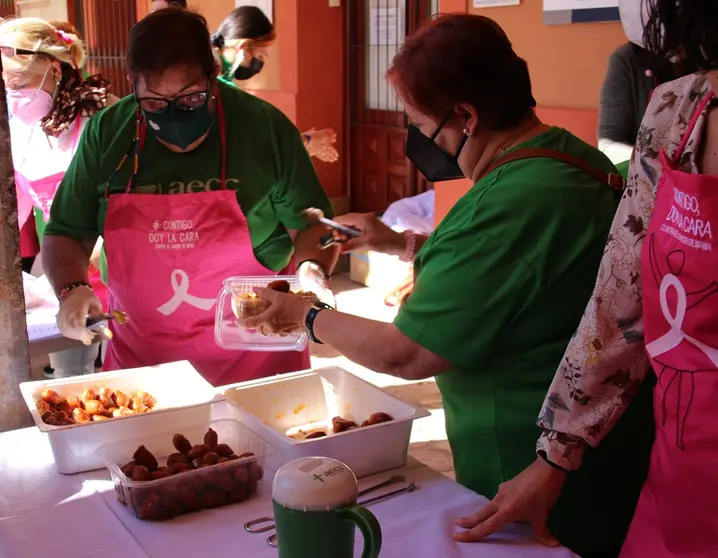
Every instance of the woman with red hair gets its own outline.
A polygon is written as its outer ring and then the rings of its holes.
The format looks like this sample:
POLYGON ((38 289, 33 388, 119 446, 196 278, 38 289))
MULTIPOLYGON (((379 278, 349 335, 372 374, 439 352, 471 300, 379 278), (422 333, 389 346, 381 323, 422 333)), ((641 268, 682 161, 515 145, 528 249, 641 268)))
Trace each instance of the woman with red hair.
MULTIPOLYGON (((367 368, 414 381, 435 376, 442 395, 457 481, 492 499, 500 486, 535 459, 536 413, 590 295, 608 231, 621 196, 623 181, 607 157, 565 130, 542 123, 536 115, 527 65, 514 51, 504 31, 489 18, 464 14, 439 17, 404 43, 387 74, 410 119, 406 154, 430 182, 467 177, 475 184, 429 236, 395 233, 370 216, 347 216, 338 220, 359 229, 363 236, 346 244, 346 250, 370 246, 414 261, 415 286, 392 324, 369 320, 264 289, 257 292, 273 303, 265 314, 240 322, 248 327, 305 329, 312 341, 324 343, 367 368)), ((649 386, 644 388, 602 447, 587 451, 582 469, 566 480, 566 487, 547 524, 559 541, 584 558, 617 556, 646 475, 652 435, 649 386)), ((546 544, 558 545, 543 525, 535 526, 535 535, 546 544)), ((469 530, 455 534, 457 541, 473 540, 469 530)), ((459 527, 472 527, 470 518, 459 521, 459 527)), ((575 390, 570 396, 580 401, 582 394, 575 390)))

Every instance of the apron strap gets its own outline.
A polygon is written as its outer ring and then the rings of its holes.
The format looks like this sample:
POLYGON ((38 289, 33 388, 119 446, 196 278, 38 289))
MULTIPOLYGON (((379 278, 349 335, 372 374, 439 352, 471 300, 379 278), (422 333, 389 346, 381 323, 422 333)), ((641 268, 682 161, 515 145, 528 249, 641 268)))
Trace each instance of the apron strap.
POLYGON ((618 173, 607 173, 592 166, 575 156, 554 149, 538 148, 520 148, 496 159, 482 174, 480 178, 481 179, 500 167, 509 163, 520 160, 536 158, 546 158, 558 160, 576 168, 588 174, 598 181, 618 191, 622 191, 625 187, 625 182, 622 176, 618 173))
POLYGON ((80 134, 81 124, 82 118, 79 114, 75 119, 75 124, 73 130, 72 138, 71 149, 74 154, 78 146, 80 134))
POLYGON ((714 97, 714 93, 711 89, 696 107, 692 114, 685 131, 680 144, 672 159, 674 166, 678 166, 681 158, 696 125, 698 120, 703 113, 705 109, 714 97))

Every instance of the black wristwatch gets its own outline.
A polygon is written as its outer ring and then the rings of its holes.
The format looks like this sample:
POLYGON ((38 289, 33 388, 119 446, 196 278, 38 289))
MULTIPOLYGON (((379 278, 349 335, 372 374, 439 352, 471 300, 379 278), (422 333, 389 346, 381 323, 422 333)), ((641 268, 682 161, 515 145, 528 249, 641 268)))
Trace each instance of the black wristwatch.
POLYGON ((308 312, 305 319, 305 329, 310 340, 316 344, 324 344, 315 336, 313 328, 315 320, 320 311, 327 310, 333 310, 334 308, 330 305, 323 302, 316 302, 308 312))
POLYGON ((542 458, 543 461, 553 468, 557 469, 564 472, 569 473, 570 471, 551 461, 548 457, 546 451, 542 450, 538 450, 540 451, 537 451, 537 455, 542 458))

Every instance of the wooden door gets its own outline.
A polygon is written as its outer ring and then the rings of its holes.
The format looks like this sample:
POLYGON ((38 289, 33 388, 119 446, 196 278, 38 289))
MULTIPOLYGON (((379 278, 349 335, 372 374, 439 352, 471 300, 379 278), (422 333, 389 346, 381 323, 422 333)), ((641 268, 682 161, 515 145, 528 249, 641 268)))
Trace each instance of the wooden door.
POLYGON ((0 0, 0 18, 5 18, 13 16, 15 13, 15 0, 0 0))
POLYGON ((436 0, 357 0, 349 3, 348 16, 348 64, 350 120, 350 168, 349 175, 352 210, 361 212, 382 211, 392 202, 424 191, 431 186, 405 157, 407 120, 402 105, 395 97, 385 78, 385 74, 405 37, 415 31, 436 9, 436 0))
POLYGON ((119 97, 123 97, 131 92, 131 87, 126 78, 125 57, 129 32, 132 27, 146 12, 146 3, 138 0, 68 0, 68 17, 84 38, 87 51, 86 68, 88 72, 100 74, 112 83, 112 93, 119 97))

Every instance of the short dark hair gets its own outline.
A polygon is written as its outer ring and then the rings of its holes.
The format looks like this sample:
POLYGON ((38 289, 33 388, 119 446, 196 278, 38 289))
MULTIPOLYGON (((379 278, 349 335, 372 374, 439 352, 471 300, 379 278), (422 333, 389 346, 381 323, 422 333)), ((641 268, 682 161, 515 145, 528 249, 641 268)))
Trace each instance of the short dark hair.
POLYGON ((187 9, 187 4, 186 0, 167 0, 168 5, 171 6, 175 6, 183 9, 187 9))
POLYGON ((210 37, 205 18, 198 14, 184 9, 168 8, 150 14, 138 22, 130 31, 126 61, 129 73, 133 76, 158 77, 165 73, 168 69, 181 66, 198 68, 209 78, 215 74, 216 64, 210 42, 210 37))
POLYGON ((706 71, 718 69, 718 0, 650 0, 649 16, 644 28, 644 42, 647 49, 662 58, 669 59, 676 57, 687 67, 706 71))
POLYGON ((439 15, 415 34, 407 38, 393 60, 387 76, 402 100, 428 116, 441 120, 459 103, 468 103, 476 108, 487 128, 495 130, 509 129, 517 125, 537 104, 532 95, 530 78, 526 62, 515 53, 507 36, 497 23, 484 16, 464 14, 439 15))
POLYGON ((223 21, 220 25, 218 32, 225 40, 239 40, 244 39, 264 41, 273 40, 275 33, 274 27, 262 10, 254 6, 242 6, 233 10, 223 21))

